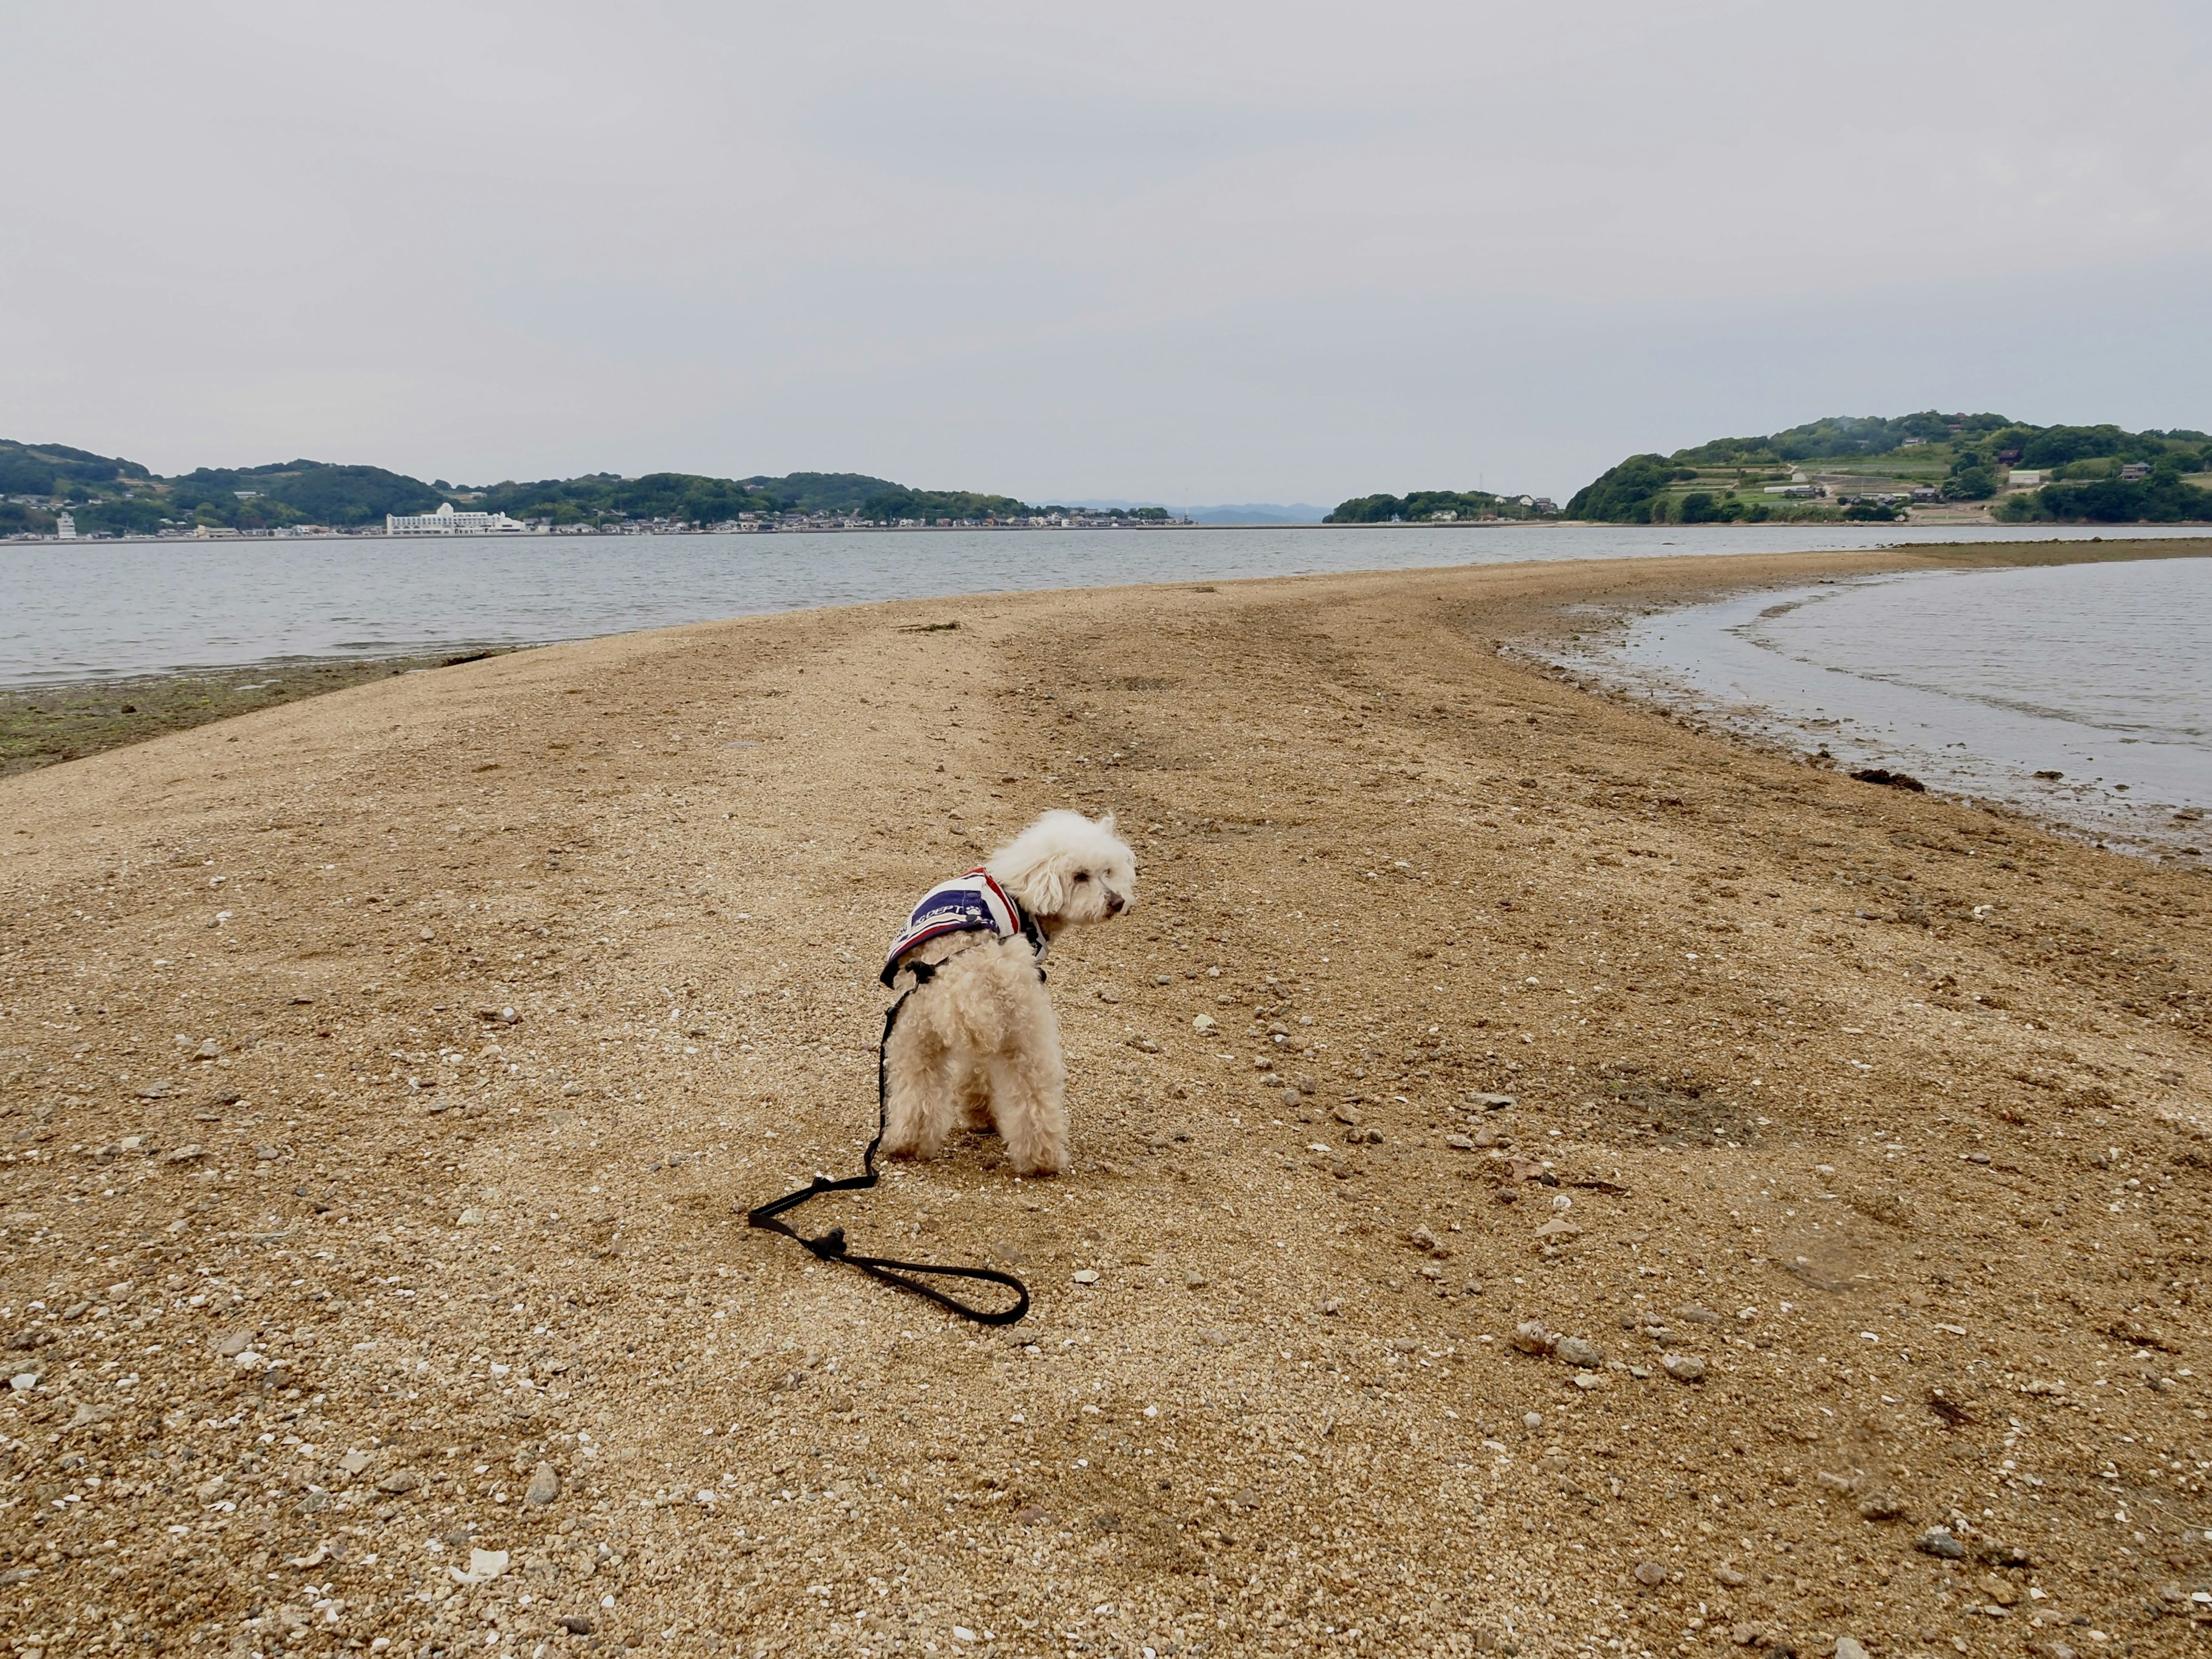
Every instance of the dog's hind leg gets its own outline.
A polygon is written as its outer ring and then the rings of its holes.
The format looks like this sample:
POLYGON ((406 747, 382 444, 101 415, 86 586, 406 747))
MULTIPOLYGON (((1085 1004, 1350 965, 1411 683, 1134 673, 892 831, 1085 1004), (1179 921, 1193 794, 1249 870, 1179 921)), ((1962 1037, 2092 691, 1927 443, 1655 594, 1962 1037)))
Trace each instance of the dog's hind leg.
POLYGON ((951 1054, 927 1020, 903 1018, 892 1031, 884 1052, 885 1090, 883 1152, 888 1156, 931 1158, 939 1153, 959 1113, 954 1096, 959 1080, 951 1076, 951 1054))
POLYGON ((993 1115, 1014 1169, 1025 1176, 1065 1173, 1070 1164, 1069 1131, 1065 1097, 1065 1064, 1055 1020, 1042 983, 1036 985, 1020 1042, 991 1057, 990 1075, 993 1115))

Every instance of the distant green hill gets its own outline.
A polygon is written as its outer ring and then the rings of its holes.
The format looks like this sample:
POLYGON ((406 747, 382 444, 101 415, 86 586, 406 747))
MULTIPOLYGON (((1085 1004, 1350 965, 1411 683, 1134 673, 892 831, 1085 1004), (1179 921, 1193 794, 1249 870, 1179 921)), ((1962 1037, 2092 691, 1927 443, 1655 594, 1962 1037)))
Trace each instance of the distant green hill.
POLYGON ((2196 476, 2212 469, 2212 437, 2195 430, 2129 432, 2112 425, 2039 427, 1998 415, 1924 412, 1896 417, 1829 417, 1765 436, 1717 439, 1674 453, 1632 455, 1576 493, 1565 509, 1570 519, 1621 523, 1881 520, 1897 517, 1916 499, 1933 504, 1994 501, 1991 515, 2003 522, 2176 522, 2212 519, 2212 494, 2196 476), (2017 471, 2039 474, 2033 484, 2011 483, 2017 471))
POLYGON ((76 503, 118 503, 126 520, 136 513, 128 504, 142 497, 150 500, 162 494, 162 487, 142 464, 102 456, 64 445, 0 440, 0 536, 30 532, 52 534, 55 520, 43 503, 56 500, 76 503), (10 498, 23 496, 40 498, 33 503, 10 498))
POLYGON ((285 520, 347 528, 380 524, 387 514, 418 514, 434 510, 444 497, 438 489, 416 479, 373 466, 330 464, 303 459, 240 470, 201 469, 168 481, 170 506, 198 514, 210 513, 220 522, 234 523, 241 515, 268 520, 281 510, 285 520))
POLYGON ((677 473, 653 473, 629 480, 607 474, 531 483, 504 483, 487 487, 469 504, 483 511, 503 511, 518 519, 550 520, 555 526, 662 518, 701 525, 729 521, 742 514, 827 514, 890 524, 902 520, 974 519, 1024 516, 1036 510, 1009 496, 961 491, 922 490, 864 475, 804 472, 778 477, 758 477, 733 480, 677 473))
POLYGON ((1441 522, 1498 518, 1518 519, 1551 516, 1555 511, 1548 501, 1480 491, 1428 490, 1410 492, 1407 495, 1375 495, 1351 499, 1340 503, 1322 520, 1327 524, 1350 524, 1441 522))
POLYGON ((0 440, 0 496, 36 497, 35 501, 0 501, 0 533, 52 533, 58 507, 70 510, 80 535, 143 533, 201 526, 250 531, 301 525, 353 528, 380 525, 386 514, 434 512, 441 501, 561 526, 601 526, 660 520, 699 526, 732 521, 742 515, 824 514, 881 522, 1024 517, 1037 510, 1010 496, 969 491, 920 489, 866 475, 810 472, 732 480, 667 471, 629 479, 613 473, 469 488, 421 480, 373 466, 300 460, 237 469, 204 468, 173 477, 159 477, 140 464, 61 446, 0 440))

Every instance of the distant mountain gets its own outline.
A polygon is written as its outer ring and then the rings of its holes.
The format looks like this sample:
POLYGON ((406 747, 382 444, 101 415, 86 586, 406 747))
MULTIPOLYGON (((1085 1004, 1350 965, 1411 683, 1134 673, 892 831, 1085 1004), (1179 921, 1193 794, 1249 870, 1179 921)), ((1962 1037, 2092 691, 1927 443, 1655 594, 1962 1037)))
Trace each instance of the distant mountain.
POLYGON ((1183 513, 1194 522, 1206 525, 1251 526, 1316 524, 1322 522, 1327 510, 1311 504, 1242 503, 1188 507, 1183 513))
POLYGON ((1310 504, 1243 503, 1208 506, 1176 507, 1156 501, 1143 501, 1116 498, 1090 498, 1067 501, 1070 507, 1094 511, 1165 511, 1172 517, 1206 525, 1253 526, 1310 524, 1322 522, 1326 510, 1310 504))
POLYGON ((2212 495, 2201 476, 2212 467, 2212 438, 2191 429, 2130 433, 2113 425, 2041 427, 1996 414, 1944 414, 1931 410, 1895 417, 1829 417, 1764 436, 1717 439, 1671 453, 1632 455, 1577 493, 1565 509, 1572 519, 1632 523, 1888 520, 1909 514, 1915 501, 1933 505, 1992 502, 1987 514, 2000 522, 2173 522, 2212 519, 2212 495))
POLYGON ((818 514, 885 522, 1023 517, 1036 510, 1008 495, 969 491, 921 489, 866 475, 807 472, 733 480, 665 471, 632 478, 608 473, 531 483, 507 481, 472 489, 422 480, 374 466, 301 460, 235 469, 204 468, 170 478, 155 475, 141 464, 58 445, 0 440, 0 535, 53 533, 56 511, 67 508, 81 535, 153 533, 199 526, 251 531, 297 525, 354 528, 380 525, 386 514, 431 513, 441 501, 563 526, 664 520, 694 525, 723 523, 746 514, 818 514))

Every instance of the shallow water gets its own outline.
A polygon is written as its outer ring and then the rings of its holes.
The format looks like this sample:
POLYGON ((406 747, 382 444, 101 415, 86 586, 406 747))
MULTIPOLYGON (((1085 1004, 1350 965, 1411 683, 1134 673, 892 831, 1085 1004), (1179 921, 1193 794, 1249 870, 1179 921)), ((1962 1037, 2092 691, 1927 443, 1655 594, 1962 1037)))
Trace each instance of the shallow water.
POLYGON ((2185 558, 2047 568, 1893 574, 1754 593, 1632 621, 1623 637, 1577 662, 1808 752, 1824 746, 1845 767, 1886 766, 1948 791, 2010 801, 2124 846, 2212 851, 2212 831, 2182 814, 2212 808, 2212 559, 2185 558))
POLYGON ((829 605, 1000 591, 1562 559, 1868 548, 1911 543, 2027 539, 2027 532, 1939 527, 1413 527, 1410 526, 434 538, 362 538, 191 543, 0 543, 0 684, 18 685, 257 663, 298 656, 382 656, 471 646, 533 644, 741 615, 829 605))

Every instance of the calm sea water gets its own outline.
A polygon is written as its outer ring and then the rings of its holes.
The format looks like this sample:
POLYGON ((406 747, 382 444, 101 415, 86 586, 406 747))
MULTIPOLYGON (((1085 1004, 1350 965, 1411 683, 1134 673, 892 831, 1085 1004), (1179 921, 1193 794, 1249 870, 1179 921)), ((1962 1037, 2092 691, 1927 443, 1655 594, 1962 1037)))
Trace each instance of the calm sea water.
POLYGON ((1375 527, 635 537, 539 537, 157 543, 0 543, 0 684, 28 684, 325 656, 378 656, 471 646, 534 644, 745 614, 900 599, 1043 588, 1577 558, 1860 548, 1919 542, 2021 538, 2021 532, 1893 527, 1437 528, 1375 527))
POLYGON ((1949 791, 2012 800, 2122 844, 2176 850, 2196 845, 2212 864, 2212 830, 2187 814, 2212 808, 2212 559, 2178 558, 2042 568, 1911 573, 1757 592, 1632 621, 1623 637, 1598 647, 1583 665, 1810 751, 1824 745, 1844 766, 1884 765, 1949 791))

